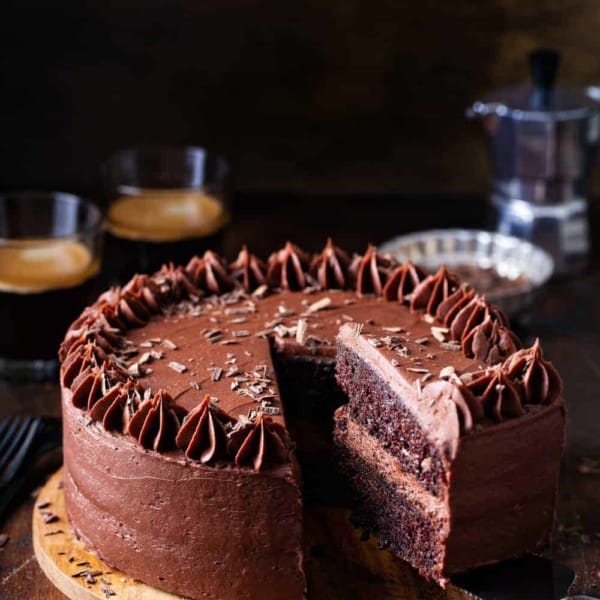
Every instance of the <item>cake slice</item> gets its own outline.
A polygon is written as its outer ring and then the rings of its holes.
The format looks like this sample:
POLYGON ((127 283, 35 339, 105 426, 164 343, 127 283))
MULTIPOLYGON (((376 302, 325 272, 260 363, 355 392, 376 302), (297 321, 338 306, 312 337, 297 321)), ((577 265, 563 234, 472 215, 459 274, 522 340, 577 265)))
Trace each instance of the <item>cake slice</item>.
POLYGON ((362 524, 375 531, 392 552, 413 565, 421 574, 444 585, 449 575, 533 550, 547 543, 552 526, 564 432, 564 408, 559 377, 550 363, 544 359, 538 342, 528 350, 521 350, 494 366, 480 366, 476 360, 463 355, 460 344, 445 341, 440 332, 450 332, 420 317, 410 330, 348 324, 341 327, 337 340, 337 379, 350 401, 336 411, 334 437, 339 463, 355 496, 356 508, 362 524))

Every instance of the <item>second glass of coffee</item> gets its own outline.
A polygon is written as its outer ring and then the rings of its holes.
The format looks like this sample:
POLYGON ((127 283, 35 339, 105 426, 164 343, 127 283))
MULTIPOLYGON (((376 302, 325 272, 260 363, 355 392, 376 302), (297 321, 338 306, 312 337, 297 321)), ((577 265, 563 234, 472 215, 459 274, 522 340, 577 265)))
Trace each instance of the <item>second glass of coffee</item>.
POLYGON ((30 380, 40 380, 56 376, 58 347, 69 325, 99 292, 98 283, 102 240, 101 213, 96 206, 74 195, 60 192, 12 192, 0 194, 0 358, 0 377, 30 380))
POLYGON ((229 180, 229 167, 225 160, 200 147, 156 147, 125 150, 112 157, 104 167, 104 177, 109 198, 105 226, 107 234, 105 260, 108 283, 124 284, 134 273, 154 272, 166 263, 185 264, 193 254, 201 254, 208 248, 219 250, 222 246, 224 229, 229 220, 228 186, 229 180))

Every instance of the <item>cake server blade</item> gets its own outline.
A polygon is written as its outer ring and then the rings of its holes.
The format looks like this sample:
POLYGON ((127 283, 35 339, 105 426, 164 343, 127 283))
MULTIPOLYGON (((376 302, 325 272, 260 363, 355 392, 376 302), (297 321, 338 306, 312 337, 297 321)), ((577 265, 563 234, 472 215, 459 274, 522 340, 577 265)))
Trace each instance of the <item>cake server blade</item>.
POLYGON ((483 600, 514 600, 518 598, 526 598, 530 600, 559 600, 566 596, 569 588, 574 581, 574 572, 566 566, 542 557, 534 556, 526 556, 521 558, 511 560, 480 568, 452 577, 451 581, 456 586, 483 600))

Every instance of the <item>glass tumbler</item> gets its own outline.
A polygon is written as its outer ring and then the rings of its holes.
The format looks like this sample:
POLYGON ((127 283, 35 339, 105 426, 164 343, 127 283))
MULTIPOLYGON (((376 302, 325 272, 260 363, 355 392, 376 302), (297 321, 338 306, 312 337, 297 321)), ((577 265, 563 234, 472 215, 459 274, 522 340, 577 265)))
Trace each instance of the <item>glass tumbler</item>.
POLYGON ((100 210, 93 204, 75 195, 59 192, 33 192, 0 193, 0 346, 0 377, 13 379, 44 380, 56 374, 58 347, 69 325, 98 293, 98 275, 100 270, 102 243, 102 219, 100 210))
POLYGON ((124 150, 115 155, 104 165, 103 174, 108 200, 105 228, 107 233, 106 248, 106 273, 110 283, 124 284, 136 272, 150 273, 156 271, 165 263, 185 264, 193 254, 201 254, 207 249, 221 250, 224 230, 229 220, 229 165, 224 159, 201 147, 150 147, 124 150))

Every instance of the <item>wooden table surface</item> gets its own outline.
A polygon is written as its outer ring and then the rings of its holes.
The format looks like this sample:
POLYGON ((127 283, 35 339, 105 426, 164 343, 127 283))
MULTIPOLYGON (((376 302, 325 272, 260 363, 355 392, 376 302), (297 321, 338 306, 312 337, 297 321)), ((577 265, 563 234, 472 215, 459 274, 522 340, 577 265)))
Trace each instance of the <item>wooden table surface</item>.
MULTIPOLYGON (((526 343, 538 334, 542 339, 546 355, 556 364, 564 379, 568 416, 567 446, 562 477, 556 534, 553 549, 554 556, 572 567, 577 575, 574 591, 600 595, 600 264, 598 248, 593 246, 590 270, 584 275, 552 283, 537 306, 535 315, 528 315, 518 323, 519 332, 526 343)), ((264 255, 290 238, 310 249, 319 249, 330 233, 339 244, 354 250, 362 250, 368 241, 378 243, 398 233, 433 227, 479 227, 484 217, 484 202, 476 198, 426 198, 410 199, 391 196, 376 198, 313 198, 271 194, 267 196, 247 195, 237 198, 234 223, 227 234, 226 252, 230 257, 242 243, 247 243, 258 255, 264 255)), ((0 598, 8 600, 57 600, 64 597, 52 587, 37 565, 31 546, 31 513, 34 500, 29 492, 14 509, 6 522, 0 524, 0 533, 8 534, 9 540, 0 551, 0 598)), ((35 384, 20 384, 0 382, 0 417, 13 413, 59 416, 59 393, 57 383, 35 384)), ((600 223, 600 211, 592 204, 592 230, 600 223)))

